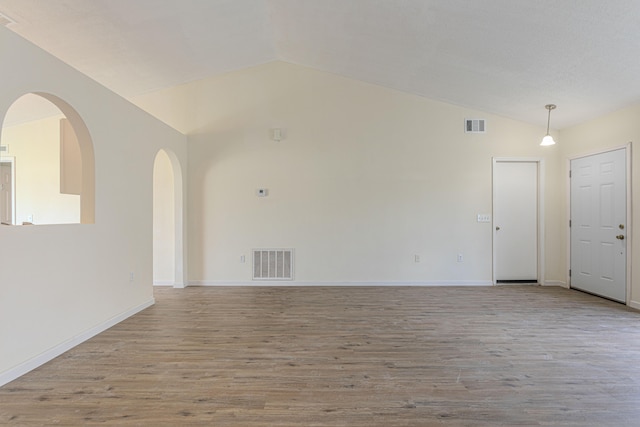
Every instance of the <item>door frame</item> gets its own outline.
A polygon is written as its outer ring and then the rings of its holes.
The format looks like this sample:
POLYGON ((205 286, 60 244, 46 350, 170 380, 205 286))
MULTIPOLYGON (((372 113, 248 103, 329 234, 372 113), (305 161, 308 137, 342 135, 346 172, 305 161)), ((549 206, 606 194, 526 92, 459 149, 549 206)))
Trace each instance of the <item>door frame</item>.
POLYGON ((495 200, 496 186, 494 173, 496 163, 504 162, 517 163, 537 163, 537 280, 540 285, 545 285, 544 269, 545 265, 544 258, 545 250, 544 241, 545 221, 544 214, 545 208, 544 199, 545 165, 544 158, 538 157, 493 157, 492 160, 492 259, 492 280, 494 285, 497 285, 496 272, 496 250, 495 209, 496 211, 495 200))
POLYGON ((15 176, 16 178, 15 161, 15 156, 5 156, 3 155, 0 159, 0 163, 5 163, 11 165, 11 189, 12 193, 11 195, 12 201, 11 199, 12 207, 12 225, 16 225, 16 181, 15 176))
POLYGON ((631 300, 632 248, 633 230, 632 215, 632 145, 630 141, 627 144, 588 152, 568 157, 566 163, 566 214, 565 223, 567 226, 566 239, 567 243, 566 248, 566 258, 567 262, 566 275, 566 287, 571 289, 571 278, 570 274, 571 264, 571 228, 569 225, 571 218, 571 181, 569 173, 571 170, 571 162, 574 160, 619 150, 625 150, 626 176, 626 237, 627 242, 626 253, 626 282, 625 305, 640 309, 640 304, 634 304, 631 300))

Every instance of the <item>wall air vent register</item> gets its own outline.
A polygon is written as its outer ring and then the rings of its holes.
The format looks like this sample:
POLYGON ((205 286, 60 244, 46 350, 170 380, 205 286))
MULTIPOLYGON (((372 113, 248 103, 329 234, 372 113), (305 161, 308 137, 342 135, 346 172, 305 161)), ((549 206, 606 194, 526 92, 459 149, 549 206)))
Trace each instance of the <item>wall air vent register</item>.
POLYGON ((465 119, 465 133, 486 133, 486 119, 465 119))
POLYGON ((293 249, 253 249, 253 280, 293 280, 293 249))

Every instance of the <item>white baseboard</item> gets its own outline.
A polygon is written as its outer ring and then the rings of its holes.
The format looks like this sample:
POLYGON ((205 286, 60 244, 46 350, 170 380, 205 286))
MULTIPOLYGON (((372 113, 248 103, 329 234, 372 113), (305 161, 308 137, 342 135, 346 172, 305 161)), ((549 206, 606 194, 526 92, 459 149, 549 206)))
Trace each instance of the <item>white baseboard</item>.
POLYGON ((552 280, 546 280, 543 285, 544 286, 554 286, 563 287, 568 289, 569 287, 567 283, 562 281, 552 280))
POLYGON ((166 287, 181 288, 185 288, 185 285, 182 283, 177 283, 170 281, 154 281, 152 286, 159 287, 166 287))
POLYGON ((427 287, 458 286, 493 286, 492 281, 483 280, 473 281, 419 281, 397 282, 325 282, 278 281, 271 281, 263 280, 261 281, 190 281, 188 286, 248 286, 259 287, 276 286, 280 287, 289 286, 309 287, 318 286, 341 286, 348 287, 365 286, 376 287, 387 286, 391 287, 406 286, 423 286, 427 287))
POLYGON ((161 287, 162 286, 169 286, 173 287, 174 285, 175 284, 171 281, 153 281, 153 286, 157 286, 161 287))
POLYGON ((629 307, 639 310, 640 310, 640 302, 636 301, 630 301, 629 303, 629 307))
POLYGON ((0 373, 0 387, 12 381, 34 369, 52 360, 65 352, 100 333, 108 329, 131 316, 153 305, 155 302, 154 298, 151 299, 116 316, 66 341, 15 367, 0 373))

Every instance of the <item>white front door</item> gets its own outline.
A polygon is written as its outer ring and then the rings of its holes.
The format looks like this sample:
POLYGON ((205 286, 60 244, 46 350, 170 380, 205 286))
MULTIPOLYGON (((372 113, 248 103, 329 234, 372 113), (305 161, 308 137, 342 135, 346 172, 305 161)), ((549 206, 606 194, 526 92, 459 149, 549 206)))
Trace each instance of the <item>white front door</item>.
POLYGON ((0 163, 0 223, 5 224, 13 224, 13 198, 12 191, 13 193, 12 174, 12 163, 0 163))
POLYGON ((626 199, 626 149, 621 149, 572 160, 571 165, 571 242, 570 281, 571 287, 622 302, 626 302, 626 248, 627 244, 626 199))
POLYGON ((495 161, 493 173, 494 187, 494 261, 496 282, 526 282, 537 283, 538 276, 538 161, 495 161))

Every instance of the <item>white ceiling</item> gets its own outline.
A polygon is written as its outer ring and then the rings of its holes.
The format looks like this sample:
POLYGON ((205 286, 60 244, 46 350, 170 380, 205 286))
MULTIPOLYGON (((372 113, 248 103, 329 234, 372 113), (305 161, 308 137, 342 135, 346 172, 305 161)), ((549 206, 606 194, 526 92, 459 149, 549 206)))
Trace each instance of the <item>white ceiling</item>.
POLYGON ((127 98, 150 91, 275 60, 283 60, 455 104, 546 126, 546 103, 558 104, 552 115, 552 128, 563 128, 640 101, 640 0, 209 0, 0 0, 0 12, 17 21, 7 27, 127 98))

